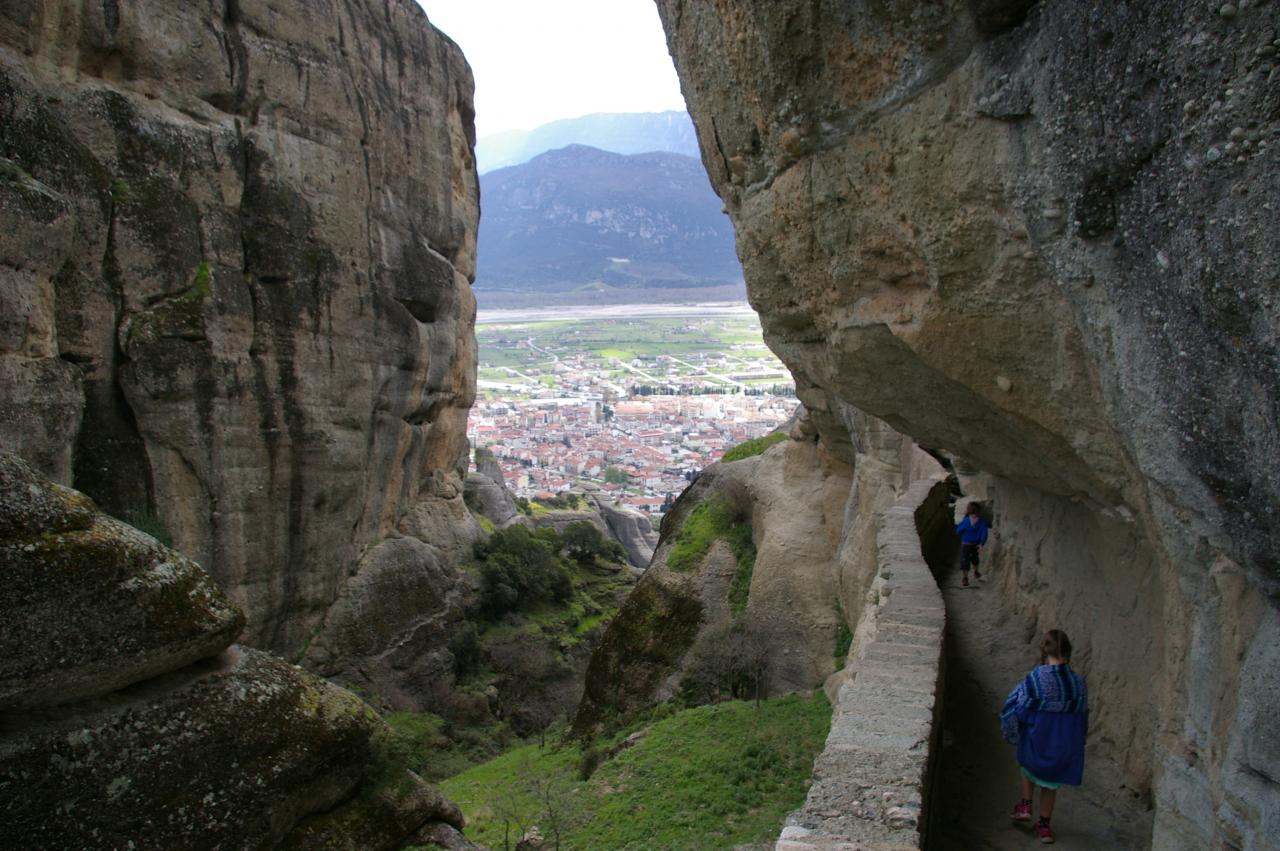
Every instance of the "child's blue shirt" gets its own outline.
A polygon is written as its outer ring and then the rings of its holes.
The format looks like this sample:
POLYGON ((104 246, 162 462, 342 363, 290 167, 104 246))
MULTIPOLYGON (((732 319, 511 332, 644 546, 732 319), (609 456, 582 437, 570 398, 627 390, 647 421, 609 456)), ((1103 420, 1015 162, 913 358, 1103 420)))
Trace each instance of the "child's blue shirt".
POLYGON ((1088 701, 1085 681, 1065 664, 1038 666, 1008 695, 1000 716, 1002 736, 1017 747, 1017 761, 1037 778, 1048 782, 1078 785, 1082 782, 1085 740, 1088 723, 1088 701))
POLYGON ((988 532, 988 525, 985 519, 979 518, 976 524, 972 523, 970 515, 966 515, 956 527, 956 533, 960 538, 962 544, 975 544, 986 545, 988 532))

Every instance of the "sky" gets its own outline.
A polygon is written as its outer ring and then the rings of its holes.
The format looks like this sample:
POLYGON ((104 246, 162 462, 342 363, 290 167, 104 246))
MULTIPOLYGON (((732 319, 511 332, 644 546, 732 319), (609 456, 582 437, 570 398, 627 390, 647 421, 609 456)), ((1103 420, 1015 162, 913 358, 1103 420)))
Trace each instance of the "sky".
POLYGON ((554 120, 598 112, 637 112, 683 110, 685 106, 667 48, 654 0, 418 0, 433 24, 461 45, 476 79, 476 130, 479 138, 510 130, 527 130, 554 120))

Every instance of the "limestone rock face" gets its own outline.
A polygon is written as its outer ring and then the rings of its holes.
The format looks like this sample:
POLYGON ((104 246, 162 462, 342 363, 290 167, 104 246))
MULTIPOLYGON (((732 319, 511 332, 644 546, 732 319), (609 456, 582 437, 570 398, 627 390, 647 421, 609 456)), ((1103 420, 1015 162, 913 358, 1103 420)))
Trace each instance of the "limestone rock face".
POLYGON ((81 489, 116 517, 144 511, 161 517, 181 551, 203 564, 247 614, 247 642, 296 654, 367 550, 394 531, 421 499, 445 499, 450 477, 460 500, 465 418, 474 394, 474 242, 478 213, 470 71, 456 46, 433 29, 412 0, 185 3, 139 0, 93 4, 57 0, 0 7, 0 437, 44 472, 81 489))
POLYGON ((850 457, 858 451, 853 408, 991 477, 995 526, 1024 558, 1008 562, 1010 601, 1042 627, 1061 626, 1087 643, 1088 674, 1133 694, 1095 714, 1095 724, 1129 767, 1128 788, 1152 791, 1156 808, 1155 847, 1264 846, 1274 831, 1276 761, 1243 723, 1276 694, 1278 673, 1263 662, 1280 626, 1280 467, 1272 462, 1280 448, 1280 304, 1274 296, 1280 240, 1276 227, 1280 78, 1275 70, 1277 4, 1101 4, 1015 0, 947 0, 930 3, 657 0, 709 173, 734 222, 748 289, 770 345, 789 366, 826 447, 850 457), (1068 543, 1048 526, 1059 520, 1082 532, 1068 543), (1045 561, 1047 534, 1060 561, 1045 561))
POLYGON ((375 712, 355 695, 264 652, 230 645, 245 619, 198 566, 147 536, 100 513, 84 495, 48 482, 9 453, 0 453, 0 615, 5 623, 0 689, 0 846, 17 848, 270 848, 274 846, 395 849, 435 822, 462 826, 457 807, 388 759, 384 726, 375 712))

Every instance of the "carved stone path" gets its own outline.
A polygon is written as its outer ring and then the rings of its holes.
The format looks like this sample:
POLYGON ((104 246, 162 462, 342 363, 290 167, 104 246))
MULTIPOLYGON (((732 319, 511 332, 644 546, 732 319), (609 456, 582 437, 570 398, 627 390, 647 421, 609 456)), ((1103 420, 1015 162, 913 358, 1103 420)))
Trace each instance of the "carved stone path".
MULTIPOLYGON (((999 735, 998 713, 1004 698, 1035 661, 1039 633, 1003 608, 997 588, 981 583, 962 589, 958 568, 940 577, 947 614, 943 731, 927 848, 931 851, 1001 851, 1027 848, 1035 843, 1027 827, 1013 825, 1007 817, 1019 795, 1019 774, 1011 748, 999 735)), ((1137 851, 1150 847, 1151 815, 1124 795, 1114 793, 1119 785, 1115 767, 1099 754, 1088 753, 1083 786, 1061 789, 1053 818, 1057 849, 1087 851, 1114 849, 1137 851)))

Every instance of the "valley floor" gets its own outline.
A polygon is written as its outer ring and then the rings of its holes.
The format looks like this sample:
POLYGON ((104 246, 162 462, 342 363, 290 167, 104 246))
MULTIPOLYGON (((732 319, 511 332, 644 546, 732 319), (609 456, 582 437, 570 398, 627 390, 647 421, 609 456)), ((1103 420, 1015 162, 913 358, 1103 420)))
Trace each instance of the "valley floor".
MULTIPOLYGON (((935 787, 928 847, 931 851, 1001 851, 1026 848, 1035 843, 1028 827, 1011 823, 1009 815, 1019 796, 1019 774, 1012 749, 1000 736, 998 713, 1007 694, 1032 665, 1039 636, 1001 605, 1001 596, 988 578, 967 588, 961 587, 959 569, 952 569, 939 575, 947 610, 946 661, 943 740, 935 787)), ((1152 814, 1120 785, 1118 770, 1103 757, 1091 752, 1087 756, 1083 787, 1062 787, 1052 820, 1058 848, 1085 851, 1112 849, 1135 851, 1149 847, 1152 814)))

